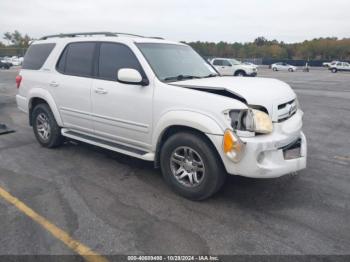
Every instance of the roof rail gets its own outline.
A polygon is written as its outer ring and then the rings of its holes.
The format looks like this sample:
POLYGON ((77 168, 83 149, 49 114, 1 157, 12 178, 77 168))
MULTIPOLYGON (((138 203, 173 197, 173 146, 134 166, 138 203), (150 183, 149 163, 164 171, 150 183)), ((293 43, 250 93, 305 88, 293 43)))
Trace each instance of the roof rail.
MULTIPOLYGON (((40 40, 45 40, 49 38, 53 38, 58 37, 62 38, 63 37, 68 37, 85 36, 101 35, 108 36, 115 36, 122 35, 138 37, 144 38, 146 36, 143 36, 135 34, 128 33, 112 32, 77 32, 79 33, 74 33, 60 34, 44 36, 39 39, 40 40)), ((148 37, 151 38, 158 39, 162 39, 164 38, 158 37, 148 37)))
POLYGON ((162 37, 152 36, 147 38, 157 39, 164 40, 164 38, 162 37))
POLYGON ((72 33, 62 34, 50 35, 42 37, 38 40, 45 40, 49 38, 60 37, 68 37, 85 36, 98 35, 113 36, 117 36, 117 34, 112 32, 81 32, 77 33, 72 33))
POLYGON ((132 36, 144 38, 142 37, 145 37, 140 35, 128 33, 114 32, 113 34, 119 35, 123 35, 132 36))

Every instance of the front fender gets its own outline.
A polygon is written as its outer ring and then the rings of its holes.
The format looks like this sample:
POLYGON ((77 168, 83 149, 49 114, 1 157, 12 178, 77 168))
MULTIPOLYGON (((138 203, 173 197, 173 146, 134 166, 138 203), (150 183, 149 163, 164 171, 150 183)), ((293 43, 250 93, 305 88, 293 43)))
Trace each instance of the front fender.
POLYGON ((154 131, 152 139, 152 149, 156 150, 158 142, 164 132, 168 128, 172 126, 184 126, 189 127, 195 129, 204 133, 211 134, 222 135, 225 129, 225 127, 219 123, 213 118, 210 116, 200 112, 191 111, 187 110, 177 110, 175 111, 169 111, 165 113, 161 116, 157 122, 156 126, 154 127, 154 131))
POLYGON ((50 108, 53 114, 58 125, 62 127, 63 125, 63 123, 60 114, 52 96, 51 95, 47 90, 39 88, 33 88, 29 91, 28 96, 28 109, 32 108, 31 107, 32 100, 35 98, 40 98, 46 101, 50 108))

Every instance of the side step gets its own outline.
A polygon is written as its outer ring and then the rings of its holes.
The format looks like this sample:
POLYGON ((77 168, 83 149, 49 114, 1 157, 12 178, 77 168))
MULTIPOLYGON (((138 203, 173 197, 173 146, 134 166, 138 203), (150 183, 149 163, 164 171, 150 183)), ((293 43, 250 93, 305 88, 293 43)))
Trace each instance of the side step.
POLYGON ((105 148, 110 150, 128 155, 149 161, 153 161, 154 159, 154 153, 149 152, 139 149, 131 147, 121 144, 113 142, 99 138, 89 135, 73 131, 63 128, 61 132, 63 136, 67 137, 80 141, 97 146, 105 148))

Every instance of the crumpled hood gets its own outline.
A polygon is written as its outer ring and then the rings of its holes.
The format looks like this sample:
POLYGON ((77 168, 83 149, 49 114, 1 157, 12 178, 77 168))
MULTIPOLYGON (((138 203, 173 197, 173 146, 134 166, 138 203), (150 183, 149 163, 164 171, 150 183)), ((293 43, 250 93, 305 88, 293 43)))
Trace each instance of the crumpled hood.
POLYGON ((206 91, 204 90, 224 90, 239 96, 243 98, 247 103, 249 105, 257 105, 264 106, 268 111, 273 120, 276 121, 278 112, 278 105, 294 100, 296 95, 289 85, 277 79, 263 78, 254 77, 254 78, 240 77, 223 76, 217 77, 198 79, 194 79, 176 82, 170 84, 206 91))

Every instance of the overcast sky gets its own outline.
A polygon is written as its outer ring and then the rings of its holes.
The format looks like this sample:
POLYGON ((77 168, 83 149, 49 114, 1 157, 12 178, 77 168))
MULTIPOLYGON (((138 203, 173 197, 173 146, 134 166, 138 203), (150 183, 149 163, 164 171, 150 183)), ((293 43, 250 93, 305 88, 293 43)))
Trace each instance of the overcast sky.
POLYGON ((225 0, 108 0, 0 0, 0 33, 2 38, 4 32, 18 30, 22 33, 26 33, 35 38, 48 34, 88 31, 111 31, 128 32, 151 36, 160 36, 173 40, 196 41, 211 41, 246 42, 254 40, 257 36, 264 36, 269 39, 275 39, 287 42, 296 42, 319 37, 335 36, 341 38, 350 36, 350 0, 225 0))

